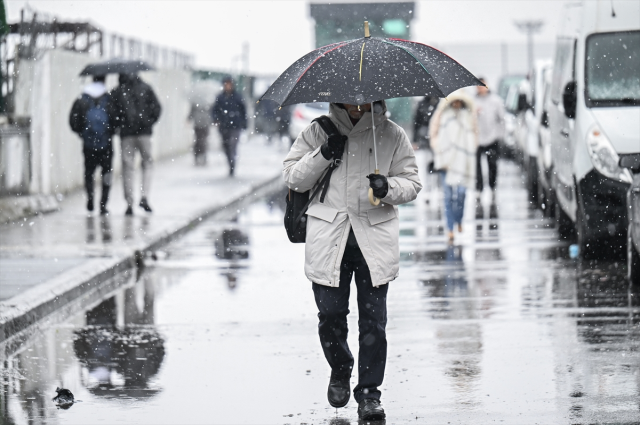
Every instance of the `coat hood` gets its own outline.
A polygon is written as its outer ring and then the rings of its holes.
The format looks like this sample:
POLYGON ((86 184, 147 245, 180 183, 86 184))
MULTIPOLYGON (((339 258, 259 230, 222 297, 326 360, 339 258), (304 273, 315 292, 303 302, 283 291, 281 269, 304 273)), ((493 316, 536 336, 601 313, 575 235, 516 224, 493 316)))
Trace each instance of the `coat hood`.
POLYGON ((436 110, 436 113, 444 110, 451 107, 451 105, 454 101, 459 100, 464 104, 466 108, 470 108, 471 112, 475 112, 475 103, 472 97, 466 94, 464 90, 460 89, 452 93, 445 98, 441 99, 436 110))
MULTIPOLYGON (((347 111, 337 103, 330 103, 329 110, 329 115, 333 118, 349 133, 354 130, 359 131, 364 131, 371 128, 372 121, 370 112, 366 112, 361 119, 357 122, 355 126, 352 123, 347 111)), ((386 115, 387 109, 386 104, 384 100, 374 102, 374 118, 376 127, 388 119, 386 115)))

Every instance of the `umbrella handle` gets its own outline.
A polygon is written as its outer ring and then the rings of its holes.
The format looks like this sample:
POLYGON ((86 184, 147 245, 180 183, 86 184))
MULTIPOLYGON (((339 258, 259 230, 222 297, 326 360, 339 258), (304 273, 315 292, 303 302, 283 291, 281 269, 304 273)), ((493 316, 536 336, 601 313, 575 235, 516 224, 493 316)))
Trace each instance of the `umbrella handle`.
MULTIPOLYGON (((380 204, 381 200, 373 195, 373 189, 371 188, 369 188, 368 192, 368 196, 370 204, 374 206, 378 206, 380 204)), ((374 172, 374 174, 379 174, 379 170, 377 168, 374 172)))

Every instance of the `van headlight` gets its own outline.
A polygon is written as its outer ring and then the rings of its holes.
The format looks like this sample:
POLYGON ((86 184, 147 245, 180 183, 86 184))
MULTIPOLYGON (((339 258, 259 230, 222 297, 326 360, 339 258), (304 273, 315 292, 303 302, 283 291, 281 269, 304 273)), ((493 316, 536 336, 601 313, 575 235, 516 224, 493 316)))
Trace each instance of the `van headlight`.
POLYGON ((587 147, 593 164, 597 171, 609 178, 627 183, 632 183, 632 177, 629 171, 618 166, 619 156, 604 133, 601 131, 600 127, 596 124, 588 131, 587 138, 587 147))

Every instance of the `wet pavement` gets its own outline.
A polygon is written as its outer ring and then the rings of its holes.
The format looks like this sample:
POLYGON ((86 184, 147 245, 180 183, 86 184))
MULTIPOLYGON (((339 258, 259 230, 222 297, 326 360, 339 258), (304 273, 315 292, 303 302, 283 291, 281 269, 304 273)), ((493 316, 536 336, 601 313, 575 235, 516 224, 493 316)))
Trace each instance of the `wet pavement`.
MULTIPOLYGON (((0 395, 0 424, 60 424, 119 423, 153 424, 248 423, 358 423, 354 400, 337 412, 325 401, 329 372, 318 342, 316 313, 311 286, 303 275, 304 246, 288 242, 282 226, 282 192, 252 204, 231 221, 207 220, 193 231, 147 259, 144 269, 123 274, 116 290, 60 323, 54 315, 23 343, 1 349, 5 352, 0 395), (57 409, 53 401, 56 387, 69 388, 80 401, 67 410, 57 409)), ((640 423, 640 305, 637 288, 628 286, 624 261, 584 264, 568 258, 566 245, 559 243, 554 229, 538 212, 527 208, 526 194, 516 166, 501 162, 498 197, 493 207, 486 198, 478 211, 469 195, 463 231, 451 246, 446 243, 441 211, 441 196, 434 179, 425 179, 426 188, 414 203, 401 207, 401 272, 389 289, 388 360, 382 398, 390 423, 494 423, 517 424, 640 423)), ((357 304, 352 296, 349 341, 355 350, 357 341, 357 304)))

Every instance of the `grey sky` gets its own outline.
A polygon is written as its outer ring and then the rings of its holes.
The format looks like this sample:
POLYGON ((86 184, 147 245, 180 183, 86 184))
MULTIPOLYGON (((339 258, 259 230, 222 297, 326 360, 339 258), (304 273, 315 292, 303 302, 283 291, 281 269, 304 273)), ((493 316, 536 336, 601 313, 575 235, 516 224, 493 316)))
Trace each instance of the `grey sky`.
MULTIPOLYGON (((20 9, 27 3, 34 9, 49 13, 63 19, 92 22, 109 32, 113 32, 183 49, 196 55, 197 67, 227 69, 240 64, 237 59, 244 41, 250 44, 250 69, 254 72, 269 74, 278 73, 313 47, 313 22, 309 17, 308 1, 138 1, 134 0, 120 1, 85 0, 81 1, 46 0, 31 1, 9 0, 6 4, 8 17, 11 22, 18 20, 20 9)), ((469 43, 484 41, 524 42, 524 37, 513 25, 513 20, 528 19, 543 19, 547 23, 537 40, 549 42, 553 40, 563 2, 559 0, 545 1, 462 1, 448 0, 444 1, 417 1, 416 18, 412 25, 413 39, 429 44, 460 42, 469 43)))

